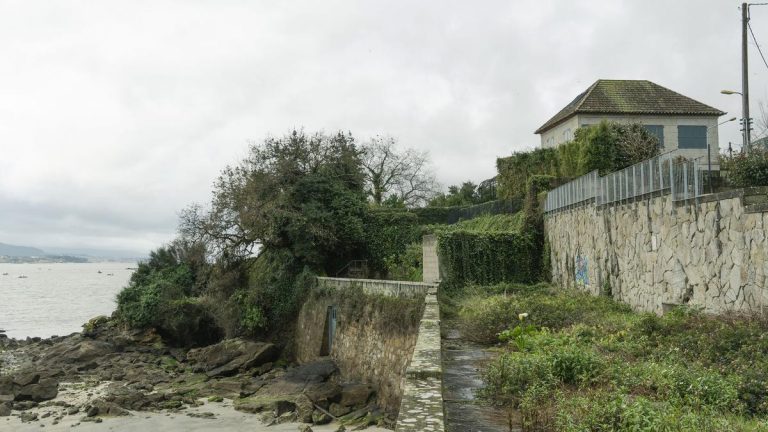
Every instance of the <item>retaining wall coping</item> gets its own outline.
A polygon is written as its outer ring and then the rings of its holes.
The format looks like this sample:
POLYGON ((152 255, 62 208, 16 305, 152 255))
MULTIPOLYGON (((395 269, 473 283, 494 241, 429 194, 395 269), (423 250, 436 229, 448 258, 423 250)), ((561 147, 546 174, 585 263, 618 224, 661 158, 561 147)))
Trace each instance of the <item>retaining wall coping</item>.
POLYGON ((386 284, 396 284, 408 286, 431 288, 437 289, 438 284, 424 282, 408 281, 387 280, 375 279, 349 278, 325 277, 318 276, 318 280, 342 282, 343 283, 363 283, 386 284))

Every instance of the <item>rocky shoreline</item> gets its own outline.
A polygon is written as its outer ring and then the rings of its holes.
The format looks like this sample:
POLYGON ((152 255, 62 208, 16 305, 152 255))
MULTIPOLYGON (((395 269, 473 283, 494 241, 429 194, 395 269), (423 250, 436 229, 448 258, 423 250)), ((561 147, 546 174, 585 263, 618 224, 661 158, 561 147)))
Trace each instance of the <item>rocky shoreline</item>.
POLYGON ((98 317, 86 324, 82 333, 46 339, 33 338, 22 341, 0 336, 0 430, 6 422, 15 421, 41 427, 67 424, 71 427, 104 422, 115 422, 119 418, 138 415, 214 419, 228 412, 255 417, 264 425, 301 423, 297 430, 309 431, 322 425, 322 430, 361 430, 373 425, 392 428, 395 421, 375 405, 375 389, 365 384, 340 382, 338 368, 330 358, 303 365, 293 365, 282 359, 280 350, 275 344, 241 339, 230 339, 205 347, 189 349, 170 347, 153 331, 133 331, 121 329, 110 318, 98 317))

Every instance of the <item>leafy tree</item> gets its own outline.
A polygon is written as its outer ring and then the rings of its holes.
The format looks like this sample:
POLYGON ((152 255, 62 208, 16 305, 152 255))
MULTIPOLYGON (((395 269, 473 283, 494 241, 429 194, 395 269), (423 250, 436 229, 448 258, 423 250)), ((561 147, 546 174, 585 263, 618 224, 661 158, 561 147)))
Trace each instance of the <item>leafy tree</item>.
POLYGON ((226 261, 251 256, 257 246, 266 249, 286 249, 295 257, 317 271, 332 273, 342 262, 360 254, 363 247, 365 201, 361 154, 350 134, 325 135, 320 133, 309 135, 302 131, 295 131, 283 137, 266 139, 263 143, 251 145, 249 154, 240 164, 226 168, 215 183, 210 210, 205 211, 199 206, 190 207, 182 214, 181 231, 184 236, 210 244, 216 256, 226 261))
POLYGON ((494 200, 495 198, 495 186, 485 181, 478 185, 470 181, 466 181, 459 185, 449 186, 447 193, 442 193, 436 196, 429 202, 429 206, 434 207, 442 207, 463 206, 472 205, 494 200))
POLYGON ((396 139, 387 136, 381 137, 377 136, 369 141, 364 147, 362 161, 365 173, 366 193, 375 205, 393 204, 399 206, 415 207, 424 204, 436 193, 437 187, 434 174, 429 167, 429 159, 427 153, 408 148, 403 150, 398 149, 396 139))

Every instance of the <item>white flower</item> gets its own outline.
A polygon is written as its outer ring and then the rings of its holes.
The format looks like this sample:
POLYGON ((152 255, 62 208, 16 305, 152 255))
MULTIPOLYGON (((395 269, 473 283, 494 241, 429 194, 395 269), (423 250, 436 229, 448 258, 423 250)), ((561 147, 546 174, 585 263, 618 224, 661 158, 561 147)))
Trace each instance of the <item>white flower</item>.
POLYGON ((528 317, 528 313, 521 313, 518 315, 518 319, 521 321, 528 317))

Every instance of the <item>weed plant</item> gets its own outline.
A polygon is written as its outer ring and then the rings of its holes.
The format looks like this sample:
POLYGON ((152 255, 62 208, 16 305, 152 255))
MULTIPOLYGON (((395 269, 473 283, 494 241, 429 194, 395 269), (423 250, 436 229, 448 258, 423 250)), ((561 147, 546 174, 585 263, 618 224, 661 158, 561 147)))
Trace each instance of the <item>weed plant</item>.
POLYGON ((537 285, 502 284, 493 286, 473 286, 451 299, 451 306, 466 337, 483 344, 500 346, 502 353, 484 369, 485 386, 483 397, 494 403, 520 409, 524 431, 768 431, 768 322, 760 317, 739 315, 712 316, 692 309, 678 308, 663 316, 632 312, 629 308, 610 299, 541 284, 537 285), (517 328, 521 328, 521 314, 525 314, 525 344, 516 343, 517 328))

